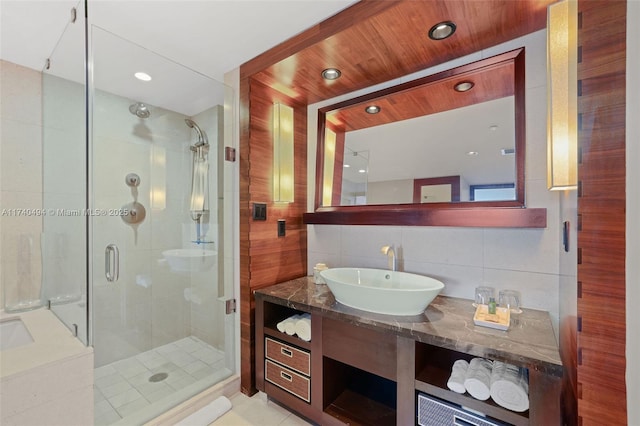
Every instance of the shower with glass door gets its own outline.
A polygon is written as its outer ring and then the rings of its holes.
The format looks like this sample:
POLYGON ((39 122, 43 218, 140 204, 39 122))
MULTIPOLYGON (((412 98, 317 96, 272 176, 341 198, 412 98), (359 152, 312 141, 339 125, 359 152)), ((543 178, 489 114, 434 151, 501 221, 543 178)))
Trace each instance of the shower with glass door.
POLYGON ((224 162, 221 155, 231 136, 224 131, 233 91, 220 83, 92 24, 90 13, 87 23, 79 19, 68 26, 43 72, 44 208, 83 210, 83 215, 45 217, 43 224, 43 292, 53 311, 84 342, 95 347, 95 424, 142 424, 235 373, 235 315, 225 312, 225 301, 234 297, 232 269, 223 267, 232 254, 232 240, 223 234, 232 208, 225 200, 224 162), (87 47, 89 67, 84 64, 84 43, 87 47))

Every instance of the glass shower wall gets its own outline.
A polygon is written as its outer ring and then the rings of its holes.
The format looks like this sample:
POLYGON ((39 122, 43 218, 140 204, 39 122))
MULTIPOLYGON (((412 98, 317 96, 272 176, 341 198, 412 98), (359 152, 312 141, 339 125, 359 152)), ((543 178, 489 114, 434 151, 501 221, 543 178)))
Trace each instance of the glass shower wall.
POLYGON ((42 73, 42 120, 43 155, 42 168, 43 173, 42 264, 43 303, 50 304, 51 309, 66 326, 77 333, 79 339, 88 345, 87 302, 87 223, 89 219, 87 212, 87 145, 86 140, 87 126, 85 70, 85 34, 84 3, 77 4, 76 20, 68 24, 42 73))
POLYGON ((143 423, 230 375, 235 369, 233 353, 234 328, 229 326, 232 315, 225 315, 225 299, 233 296, 231 275, 225 276, 223 233, 224 186, 222 157, 225 135, 225 115, 232 95, 231 90, 222 84, 96 26, 90 26, 92 77, 90 84, 92 127, 90 134, 90 188, 92 269, 91 274, 92 340, 97 376, 95 393, 110 403, 101 403, 110 420, 136 424, 143 423), (190 213, 194 147, 201 138, 195 128, 184 120, 191 120, 208 139, 208 210, 200 219, 200 232, 190 213), (133 396, 136 404, 121 406, 116 402, 133 396), (148 81, 138 80, 134 75, 139 72, 149 74, 148 81), (124 391, 122 397, 113 394, 115 382, 124 391))

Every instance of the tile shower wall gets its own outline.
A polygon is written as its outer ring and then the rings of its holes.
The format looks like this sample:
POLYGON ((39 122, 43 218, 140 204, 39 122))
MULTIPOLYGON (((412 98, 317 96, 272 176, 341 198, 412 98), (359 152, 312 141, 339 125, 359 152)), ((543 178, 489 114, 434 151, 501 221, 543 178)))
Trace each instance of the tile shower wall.
POLYGON ((10 304, 19 300, 39 298, 41 290, 41 248, 42 218, 37 216, 11 215, 11 209, 42 209, 42 142, 41 73, 6 61, 0 61, 0 91, 1 95, 0 120, 1 133, 0 156, 0 209, 4 212, 0 218, 0 309, 4 308, 5 302, 10 304))
MULTIPOLYGON (((211 345, 219 343, 213 331, 218 312, 216 272, 188 273, 171 271, 161 255, 164 250, 195 247, 195 224, 190 218, 188 207, 191 182, 191 152, 188 147, 196 141, 195 133, 183 122, 186 116, 151 105, 151 117, 142 120, 128 112, 132 100, 99 91, 95 99, 94 126, 94 183, 96 209, 117 209, 132 201, 134 197, 146 207, 147 217, 138 227, 126 225, 118 216, 96 216, 94 224, 94 265, 102 265, 104 248, 113 242, 120 247, 120 280, 108 284, 100 268, 94 271, 94 283, 96 366, 103 365, 194 334, 211 345), (124 183, 127 173, 137 173, 142 181, 135 192, 124 183)), ((215 206, 217 200, 216 181, 217 107, 193 118, 210 137, 210 202, 212 209, 206 239, 215 242, 217 238, 215 206)), ((216 243, 207 248, 217 249, 216 243)))
MULTIPOLYGON (((330 267, 351 266, 387 268, 387 258, 379 252, 382 245, 394 244, 399 250, 401 270, 433 276, 445 282, 444 295, 472 299, 477 285, 491 285, 498 289, 513 289, 521 291, 523 307, 550 311, 556 332, 558 327, 559 305, 561 227, 560 218, 560 194, 546 190, 546 31, 543 30, 464 58, 465 63, 524 46, 526 51, 526 189, 526 202, 528 207, 543 207, 547 209, 547 229, 512 229, 432 227, 350 226, 335 226, 317 225, 309 226, 308 239, 309 274, 316 262, 326 262, 330 267)), ((309 146, 309 171, 315 171, 315 146, 309 146)), ((459 61, 439 66, 437 71, 458 65, 459 61)), ((310 122, 318 116, 314 111, 309 111, 310 122)), ((316 123, 309 122, 308 129, 317 129, 316 123)), ((335 99, 317 106, 333 104, 335 99)), ((315 135, 309 134, 309 140, 315 141, 315 135)), ((425 74, 434 73, 435 68, 425 74)))

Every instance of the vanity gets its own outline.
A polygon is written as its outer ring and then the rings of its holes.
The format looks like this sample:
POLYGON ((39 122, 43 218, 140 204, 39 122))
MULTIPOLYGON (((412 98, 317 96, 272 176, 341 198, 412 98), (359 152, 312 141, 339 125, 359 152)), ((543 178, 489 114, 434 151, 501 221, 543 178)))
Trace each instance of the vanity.
POLYGON ((370 313, 348 307, 337 302, 326 285, 316 285, 311 277, 302 277, 255 291, 256 309, 256 386, 272 399, 318 424, 327 425, 358 424, 392 425, 441 424, 418 421, 419 408, 422 415, 438 406, 455 411, 454 417, 464 424, 561 425, 560 392, 563 369, 551 321, 547 312, 524 309, 522 314, 512 316, 510 330, 506 331, 476 326, 473 322, 474 307, 471 300, 440 296, 436 297, 421 316, 393 316, 370 313), (529 370, 529 410, 522 412, 511 411, 496 404, 490 399, 481 402, 467 394, 451 392, 446 385, 453 363, 460 358, 469 361, 476 356, 506 362, 529 370), (311 315, 311 341, 306 341, 278 330, 277 325, 288 317, 306 313, 311 315), (482 423, 464 416, 469 413, 487 421, 482 423))

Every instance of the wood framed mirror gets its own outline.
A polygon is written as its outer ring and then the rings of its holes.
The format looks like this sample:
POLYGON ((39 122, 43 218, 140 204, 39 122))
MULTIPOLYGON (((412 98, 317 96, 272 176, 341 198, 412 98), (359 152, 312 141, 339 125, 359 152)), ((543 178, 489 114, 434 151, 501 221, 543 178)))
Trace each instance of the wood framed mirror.
POLYGON ((315 211, 304 215, 305 223, 483 226, 546 226, 546 209, 525 209, 525 51, 521 48, 321 108, 318 112, 318 137, 316 167, 315 211), (482 220, 465 220, 474 216, 486 218, 482 220))

